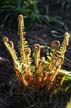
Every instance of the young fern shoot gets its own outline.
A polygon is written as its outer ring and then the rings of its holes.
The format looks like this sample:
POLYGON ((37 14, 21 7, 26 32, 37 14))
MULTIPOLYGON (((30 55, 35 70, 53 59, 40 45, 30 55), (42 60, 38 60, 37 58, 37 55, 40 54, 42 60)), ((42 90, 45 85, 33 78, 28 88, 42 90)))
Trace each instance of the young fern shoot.
POLYGON ((31 57, 31 50, 28 46, 27 41, 25 39, 25 32, 24 21, 24 17, 21 15, 19 15, 18 18, 18 30, 20 38, 19 44, 20 46, 20 57, 16 56, 18 55, 15 50, 13 42, 9 40, 6 36, 4 38, 3 36, 3 41, 11 56, 13 60, 14 66, 15 71, 18 78, 24 86, 32 86, 32 87, 34 86, 38 88, 41 88, 45 86, 50 89, 52 88, 56 79, 56 77, 59 73, 59 69, 60 70, 64 60, 64 55, 66 51, 69 41, 69 37, 70 37, 69 33, 66 32, 64 36, 64 39, 61 45, 60 46, 60 42, 57 40, 53 41, 51 44, 50 51, 51 49, 50 55, 47 55, 47 61, 43 55, 42 57, 40 56, 41 50, 41 46, 39 44, 35 44, 34 47, 34 56, 35 54, 34 60, 32 60, 33 61, 34 61, 34 68, 33 72, 31 66, 32 68, 31 58, 30 55, 31 57))

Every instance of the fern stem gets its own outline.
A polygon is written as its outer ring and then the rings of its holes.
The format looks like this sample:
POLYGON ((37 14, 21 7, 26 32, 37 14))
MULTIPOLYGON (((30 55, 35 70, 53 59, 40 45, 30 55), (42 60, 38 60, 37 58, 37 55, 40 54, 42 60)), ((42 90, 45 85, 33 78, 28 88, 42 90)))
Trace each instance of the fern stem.
POLYGON ((25 27, 24 26, 24 22, 23 17, 24 16, 20 15, 18 17, 18 30, 20 37, 20 53, 22 62, 24 62, 25 55, 24 50, 25 47, 23 43, 24 39, 25 32, 24 31, 25 27))

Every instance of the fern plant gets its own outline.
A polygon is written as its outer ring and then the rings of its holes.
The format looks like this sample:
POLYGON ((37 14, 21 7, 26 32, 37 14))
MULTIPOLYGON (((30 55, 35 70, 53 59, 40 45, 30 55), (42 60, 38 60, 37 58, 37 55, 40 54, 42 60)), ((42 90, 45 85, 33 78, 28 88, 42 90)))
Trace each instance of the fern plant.
POLYGON ((64 71, 61 68, 62 65, 64 60, 64 55, 66 51, 67 45, 68 47, 69 37, 70 37, 69 33, 66 32, 64 35, 64 39, 61 45, 60 46, 60 42, 57 40, 56 40, 51 43, 51 47, 50 48, 51 50, 50 55, 47 55, 47 59, 46 60, 44 56, 42 57, 40 57, 41 47, 39 44, 35 44, 34 47, 34 61, 31 56, 30 58, 31 52, 30 46, 29 48, 27 42, 25 39, 25 30, 23 17, 24 16, 20 15, 18 17, 18 28, 20 39, 19 43, 20 47, 20 56, 19 58, 14 48, 14 46, 13 42, 9 40, 6 36, 4 38, 3 36, 3 41, 6 47, 11 55, 11 56, 13 60, 14 65, 14 69, 18 78, 19 78, 20 82, 25 86, 33 86, 37 88, 44 88, 42 87, 46 86, 50 89, 54 86, 54 82, 56 81, 57 74, 58 76, 61 71, 63 74, 63 77, 66 73, 68 76, 67 72, 63 73, 64 71), (31 59, 34 63, 32 66, 31 59), (33 70, 32 68, 33 66, 33 70))

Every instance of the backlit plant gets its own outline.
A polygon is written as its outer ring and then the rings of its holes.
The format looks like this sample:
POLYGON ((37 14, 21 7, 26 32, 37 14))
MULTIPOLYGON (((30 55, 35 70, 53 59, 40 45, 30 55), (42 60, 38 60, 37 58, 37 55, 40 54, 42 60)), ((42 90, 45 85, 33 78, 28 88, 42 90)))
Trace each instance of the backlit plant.
POLYGON ((41 47, 41 45, 37 44, 34 45, 34 59, 32 59, 33 57, 31 55, 31 51, 30 46, 29 48, 26 39, 25 41, 25 37, 24 22, 23 17, 24 16, 20 15, 18 17, 18 30, 20 38, 19 44, 20 46, 20 56, 19 58, 14 48, 14 46, 13 42, 9 40, 6 36, 4 38, 3 36, 3 41, 6 47, 10 53, 13 60, 14 65, 14 69, 18 78, 23 85, 26 86, 30 86, 38 88, 41 88, 45 86, 50 89, 51 88, 54 86, 54 82, 56 81, 57 74, 58 75, 64 60, 64 55, 66 51, 66 49, 68 45, 70 35, 66 32, 64 35, 64 39, 61 45, 60 46, 60 42, 57 40, 56 40, 51 43, 51 47, 49 47, 51 50, 50 54, 48 56, 48 51, 47 54, 47 59, 43 56, 44 57, 40 57, 41 47))

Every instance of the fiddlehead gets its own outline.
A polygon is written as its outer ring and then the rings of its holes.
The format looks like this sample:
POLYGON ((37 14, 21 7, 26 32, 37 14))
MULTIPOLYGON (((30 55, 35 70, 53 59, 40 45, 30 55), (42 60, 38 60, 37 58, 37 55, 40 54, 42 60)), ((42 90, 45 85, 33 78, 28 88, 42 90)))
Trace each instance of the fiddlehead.
POLYGON ((47 61, 46 59, 43 55, 42 58, 40 54, 41 48, 42 47, 38 44, 35 44, 34 47, 34 60, 33 59, 32 61, 34 61, 33 65, 34 66, 33 71, 32 71, 31 56, 31 50, 26 43, 27 43, 24 36, 25 36, 24 27, 25 29, 24 24, 23 16, 19 15, 18 20, 18 29, 20 37, 20 42, 19 40, 20 48, 20 57, 18 57, 16 51, 15 51, 13 42, 11 41, 6 37, 3 38, 3 41, 6 47, 11 55, 12 59, 13 59, 14 67, 15 71, 17 76, 24 86, 31 86, 29 85, 34 86, 39 88, 42 87, 47 86, 49 89, 52 88, 53 85, 55 80, 56 80, 56 76, 57 76, 60 69, 63 63, 64 59, 64 55, 66 51, 68 44, 70 35, 67 33, 65 33, 64 38, 64 39, 61 45, 60 46, 60 42, 57 40, 56 40, 51 43, 51 47, 47 48, 50 50, 49 55, 47 55, 47 61))
POLYGON ((28 47, 27 42, 25 39, 25 30, 24 23, 24 19, 22 15, 19 15, 18 18, 18 31, 20 38, 19 45, 20 43, 20 54, 21 58, 20 56, 22 63, 25 63, 26 55, 25 54, 25 50, 24 52, 25 48, 27 48, 28 47))
POLYGON ((21 68, 19 60, 16 52, 14 48, 14 45, 12 41, 8 41, 10 40, 6 37, 3 37, 3 41, 6 47, 10 53, 13 60, 15 69, 18 69, 21 73, 21 68))

